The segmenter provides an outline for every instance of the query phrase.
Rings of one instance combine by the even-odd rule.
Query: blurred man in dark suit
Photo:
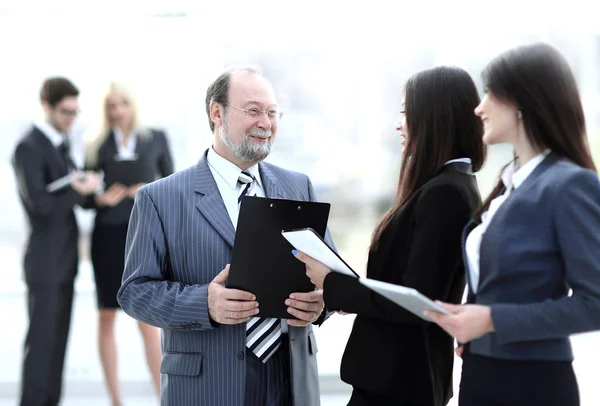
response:
[[[46,79],[41,90],[41,98],[46,120],[35,123],[18,143],[13,156],[13,166],[15,171],[20,199],[26,212],[29,228],[24,258],[24,273],[28,291],[27,295],[30,324],[25,340],[21,390],[21,406],[41,406],[58,405],[60,397],[64,359],[71,317],[74,282],[78,261],[78,228],[73,209],[74,205],[81,203],[101,185],[101,179],[93,172],[78,172],[69,155],[68,133],[78,113],[78,90],[68,79],[57,77]],[[64,185],[53,192],[48,192],[48,184],[60,179],[65,179]]]

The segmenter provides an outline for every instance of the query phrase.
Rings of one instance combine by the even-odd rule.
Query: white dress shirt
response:
[[[233,163],[217,154],[212,147],[208,150],[207,159],[210,170],[217,184],[219,191],[231,220],[234,228],[237,228],[237,224],[239,213],[238,202],[238,198],[244,186],[239,183],[238,180],[242,170]],[[255,177],[255,185],[253,185],[253,190],[258,197],[266,197],[260,176],[258,163],[245,170]]]
[[[128,144],[124,145],[123,141],[125,137],[122,131],[118,128],[114,128],[113,130],[115,137],[115,141],[117,145],[117,149],[118,151],[117,155],[119,159],[127,160],[132,159],[136,157],[135,151],[137,143],[137,137],[135,131],[131,131],[127,139],[127,143]]]
[[[501,179],[506,189],[504,193],[491,201],[488,210],[481,215],[481,224],[474,228],[469,234],[466,240],[466,251],[471,291],[476,294],[478,289],[480,272],[480,249],[482,238],[494,215],[502,204],[510,195],[513,189],[519,188],[526,179],[551,151],[548,149],[530,160],[520,168],[517,168],[516,161],[509,164],[502,172]]]
[[[49,123],[45,121],[36,121],[34,124],[49,140],[56,149],[66,140],[66,135],[61,133],[54,127]]]

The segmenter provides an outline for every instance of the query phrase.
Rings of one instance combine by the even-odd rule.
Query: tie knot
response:
[[[63,141],[58,147],[59,152],[64,155],[65,153],[66,155],[69,151],[69,146],[67,142],[68,141]]]
[[[239,176],[238,181],[240,183],[244,185],[249,183],[253,182],[254,178],[250,173],[246,171],[242,171]]]

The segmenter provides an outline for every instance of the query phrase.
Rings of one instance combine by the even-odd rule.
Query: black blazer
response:
[[[327,309],[357,314],[341,365],[341,379],[354,387],[422,405],[446,405],[452,395],[453,339],[436,325],[425,321],[366,288],[354,278],[333,271],[324,280],[324,296]],[[367,267],[367,277],[414,288],[430,298],[460,304],[465,286],[465,278],[461,250],[461,231],[481,201],[475,178],[468,163],[452,163],[446,165],[411,198],[395,216],[381,236],[378,247],[370,252]]]
[[[23,137],[16,146],[12,160],[17,182],[19,196],[25,210],[29,225],[29,229],[24,256],[24,266],[25,280],[28,284],[39,283],[55,283],[60,284],[73,281],[76,274],[78,257],[78,229],[73,209],[74,205],[84,202],[85,198],[70,187],[51,193],[46,192],[46,185],[68,174],[68,169],[58,151],[50,141],[37,127],[33,127]]]
[[[147,130],[150,134],[140,135],[136,135],[137,140],[135,152],[139,159],[142,159],[143,164],[148,166],[147,172],[154,173],[155,180],[169,175],[173,173],[173,163],[167,139],[164,132],[156,130]],[[93,195],[86,203],[86,207],[96,209],[97,212],[95,220],[95,224],[104,224],[119,225],[128,224],[134,200],[130,198],[125,198],[117,205],[113,207],[101,207],[97,206]],[[104,171],[109,164],[115,161],[118,154],[118,150],[114,132],[111,131],[99,148],[97,153],[98,157],[94,166],[87,166],[87,170]]]

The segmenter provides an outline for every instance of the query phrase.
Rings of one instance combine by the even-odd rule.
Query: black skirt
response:
[[[91,251],[91,257],[93,266],[98,308],[100,309],[119,308],[116,296],[121,283],[124,267],[125,246],[128,224],[106,225],[97,223],[92,234]]]
[[[505,360],[476,355],[465,352],[463,359],[462,373],[459,396],[459,406],[579,406],[580,402],[577,381],[570,361]]]

